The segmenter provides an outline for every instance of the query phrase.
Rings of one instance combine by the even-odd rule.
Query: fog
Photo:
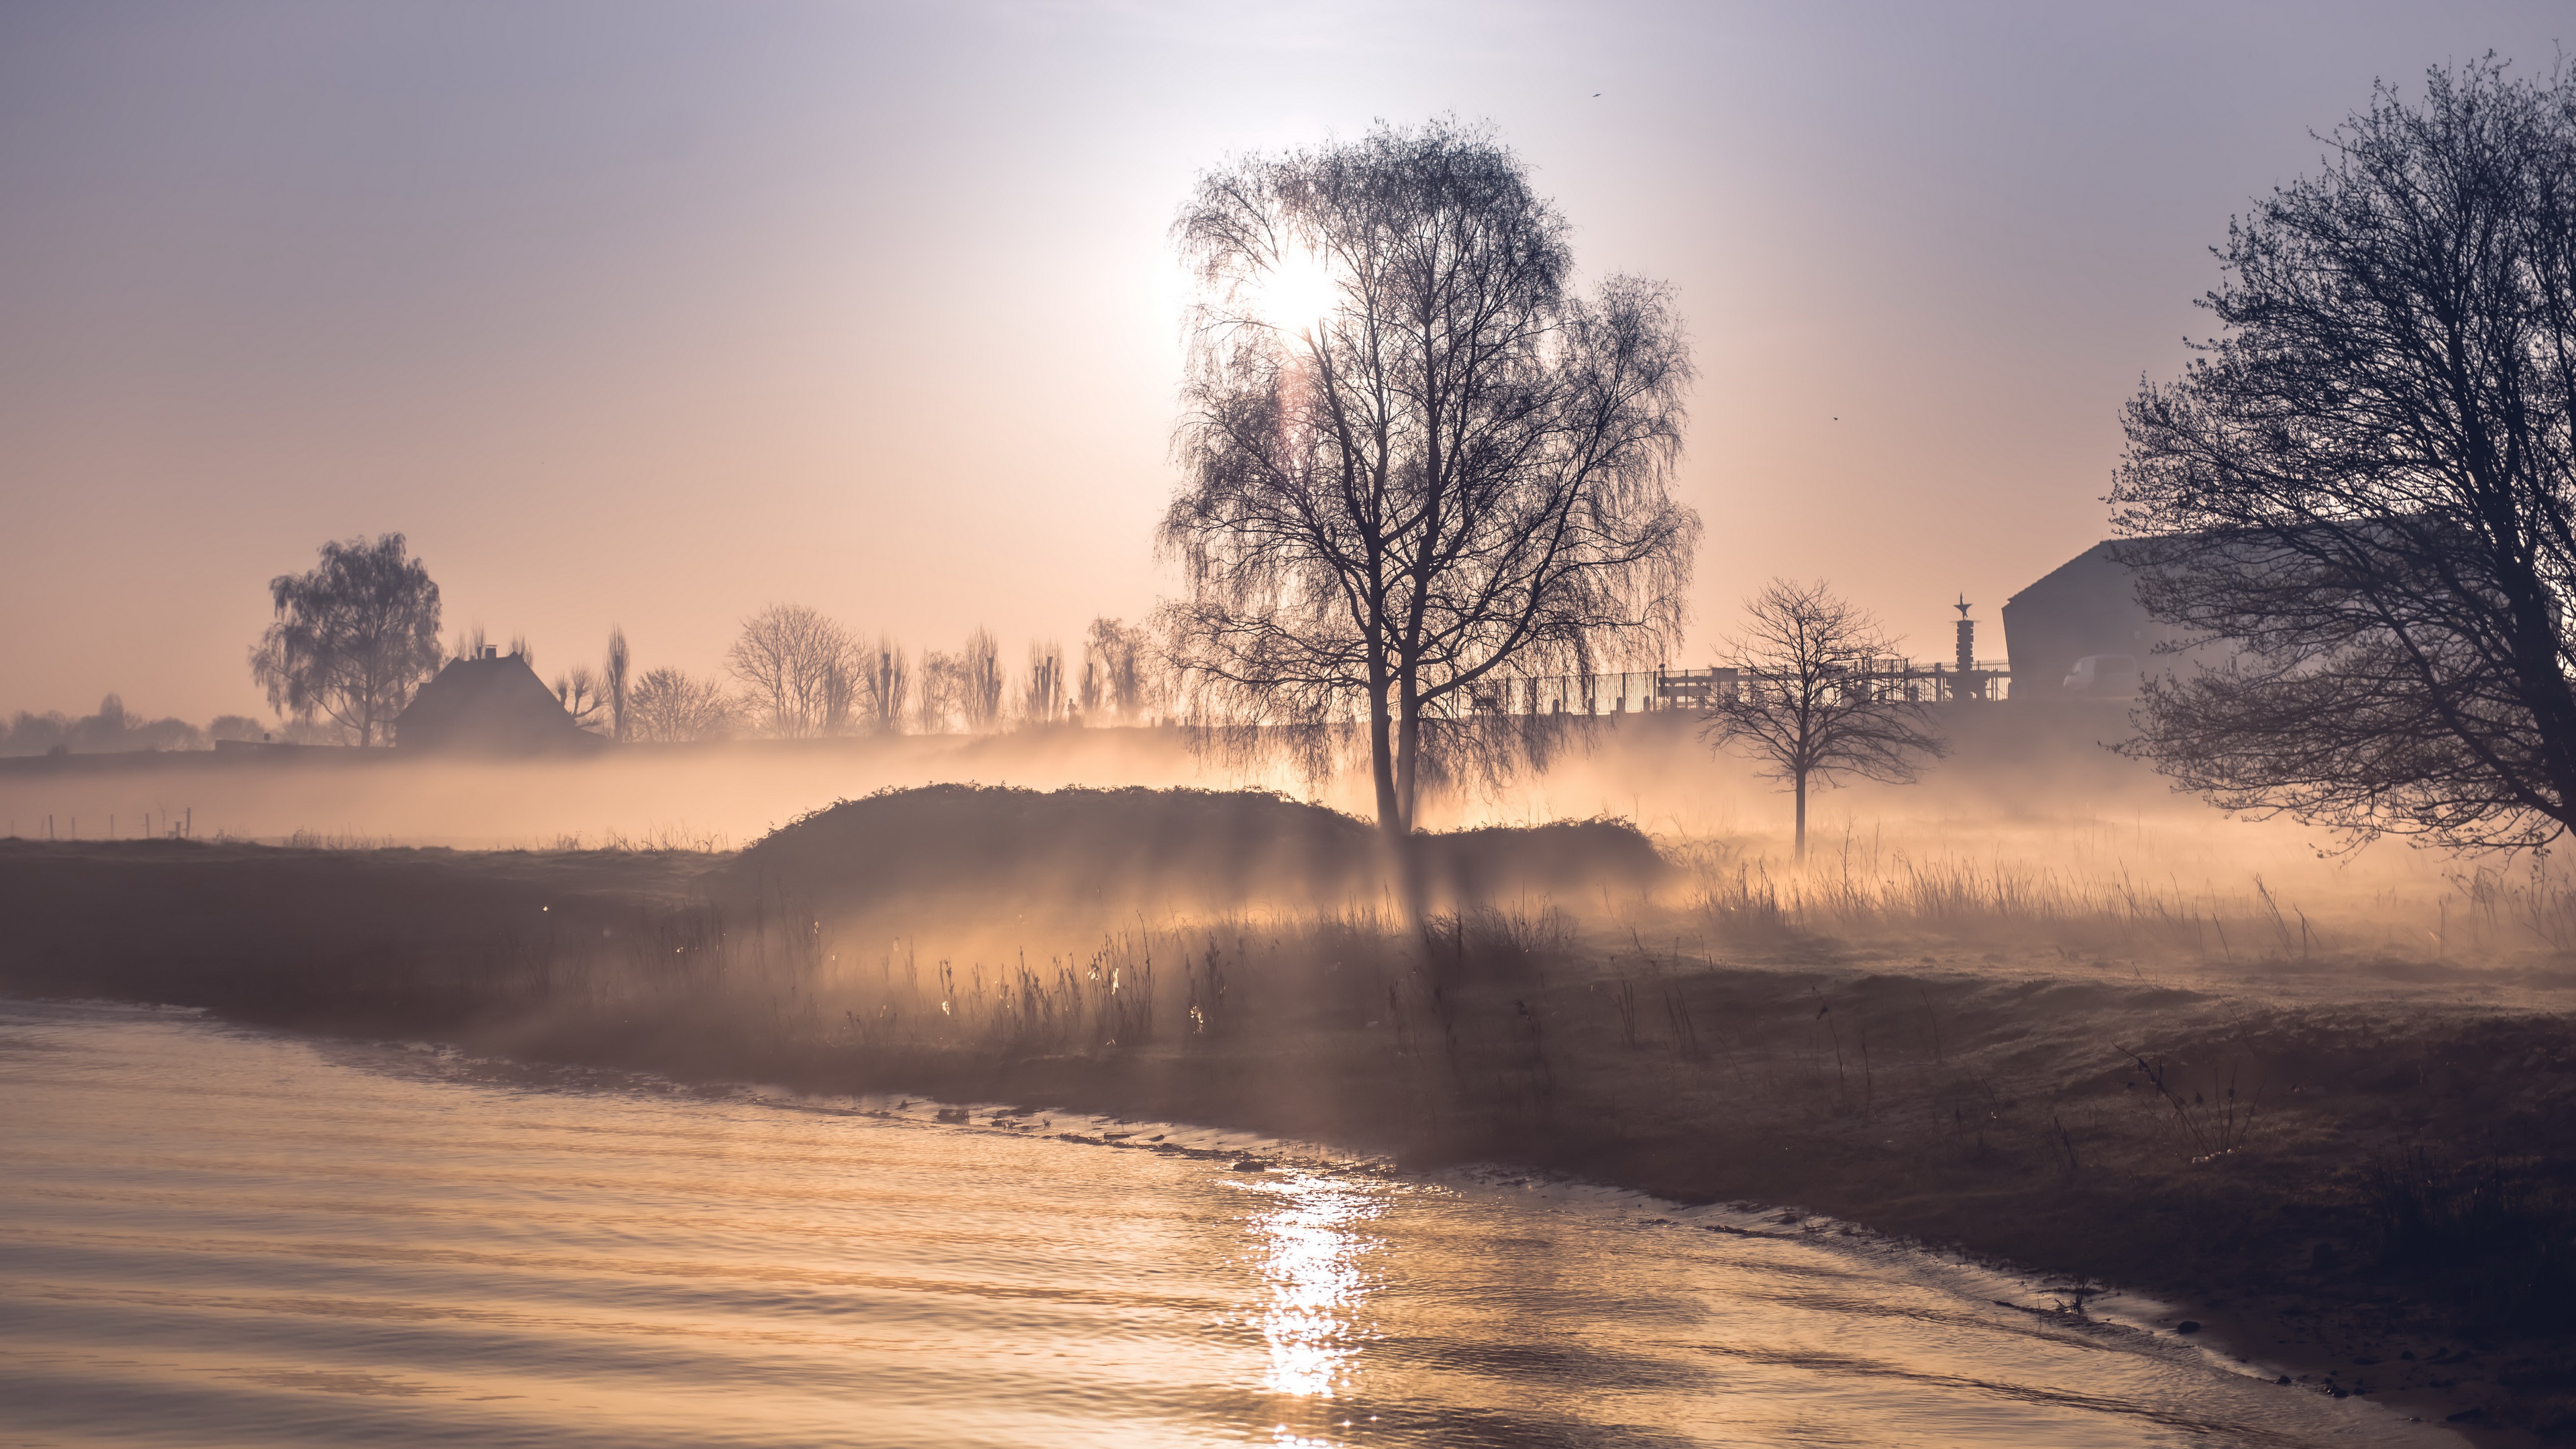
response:
[[[2102,745],[2123,732],[2118,710],[2037,712],[2006,707],[1954,721],[1955,754],[1908,787],[1857,782],[1816,795],[1807,866],[1790,862],[1787,796],[1738,757],[1712,748],[1688,715],[1654,714],[1603,722],[1579,749],[1497,791],[1436,797],[1425,820],[1436,831],[1600,818],[1630,823],[1653,841],[1677,872],[1656,893],[1655,917],[1717,953],[1750,911],[1903,958],[1906,932],[1985,952],[2073,951],[2227,978],[2353,961],[2517,965],[2576,945],[2576,903],[2552,861],[2429,852],[2394,838],[2363,845],[2289,821],[2228,818]],[[940,783],[1034,788],[1265,789],[1349,815],[1355,839],[1371,839],[1364,772],[1310,783],[1287,766],[1208,758],[1182,729],[1065,728],[999,733],[619,747],[592,759],[458,760],[375,751],[197,752],[23,760],[0,772],[0,834],[65,841],[171,835],[353,851],[395,846],[518,851],[683,851],[718,859],[837,801]],[[1607,931],[1637,924],[1637,903],[1605,905],[1588,884],[1520,877],[1512,889],[1523,904],[1557,905]],[[1205,910],[1308,909],[1323,903],[1306,881],[1252,876],[1235,900],[1197,899]],[[1051,891],[1026,870],[958,885],[988,896]],[[943,866],[972,877],[974,857],[950,853]],[[911,931],[955,924],[915,916]]]

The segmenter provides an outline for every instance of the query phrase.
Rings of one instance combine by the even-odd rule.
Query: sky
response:
[[[2576,20],[2557,3],[1726,5],[972,3],[909,6],[753,0],[450,0],[429,4],[17,0],[0,8],[0,708],[87,712],[110,690],[143,714],[267,713],[244,661],[269,615],[268,579],[310,567],[321,541],[401,530],[442,588],[447,629],[529,639],[542,673],[597,660],[618,625],[639,664],[713,672],[745,614],[794,601],[920,649],[990,626],[1012,651],[1107,615],[1138,618],[1178,584],[1151,544],[1171,490],[1185,286],[1167,232],[1195,177],[1232,157],[1451,114],[1492,124],[1571,221],[1583,274],[1638,273],[1675,286],[1700,371],[1677,491],[1705,520],[1685,666],[1707,662],[1749,593],[1770,576],[1825,577],[1930,658],[1948,654],[1952,600],[1966,596],[2000,657],[1996,604],[2102,536],[2123,400],[2183,365],[2230,215],[2316,164],[2325,132],[2389,82],[2492,51],[2545,74]]]

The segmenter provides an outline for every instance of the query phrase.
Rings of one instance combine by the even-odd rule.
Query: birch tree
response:
[[[1243,161],[1204,176],[1174,225],[1175,239],[1198,284],[1177,449],[1185,474],[1159,531],[1163,548],[1182,563],[1187,591],[1160,614],[1196,717],[1237,744],[1289,748],[1318,771],[1353,734],[1364,741],[1381,827],[1398,839],[1413,831],[1423,790],[1471,757],[1503,770],[1532,757],[1572,721],[1478,717],[1470,692],[1506,677],[1591,671],[1610,659],[1655,659],[1678,635],[1700,522],[1667,491],[1681,445],[1690,356],[1666,286],[1623,275],[1578,294],[1565,218],[1533,189],[1525,165],[1486,131],[1445,120]]]

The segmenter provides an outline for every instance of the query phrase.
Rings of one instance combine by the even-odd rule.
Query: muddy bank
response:
[[[0,988],[202,1005],[267,1025],[453,1042],[478,1052],[836,1092],[879,1091],[1189,1121],[1346,1143],[1420,1165],[1482,1159],[1562,1172],[1678,1198],[1790,1204],[2066,1276],[2069,1288],[2130,1287],[2185,1304],[2294,1376],[2290,1391],[2368,1393],[2468,1427],[2565,1439],[2576,1426],[2571,1334],[2576,1031],[2565,1014],[2407,1000],[2275,1005],[2060,956],[1876,951],[1805,937],[1657,950],[1650,934],[1491,905],[1401,933],[1364,919],[1235,916],[1054,933],[976,956],[748,904],[718,888],[729,859],[682,854],[294,851],[140,843],[51,847],[0,842]]]

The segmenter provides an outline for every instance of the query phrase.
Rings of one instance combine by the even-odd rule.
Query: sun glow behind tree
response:
[[[1161,543],[1183,565],[1187,592],[1160,614],[1197,717],[1222,748],[1289,752],[1313,776],[1364,748],[1383,829],[1408,837],[1421,793],[1471,776],[1494,780],[1544,761],[1572,722],[1478,709],[1478,693],[1533,674],[1590,674],[1604,658],[1656,659],[1678,637],[1700,521],[1668,493],[1692,370],[1679,318],[1662,283],[1617,274],[1578,292],[1564,217],[1531,188],[1524,164],[1486,130],[1446,121],[1239,163],[1204,177],[1173,231],[1205,299],[1195,313],[1178,444],[1186,477],[1166,516]]]
[[[1244,290],[1240,299],[1245,318],[1305,347],[1314,345],[1316,328],[1335,326],[1343,303],[1342,283],[1325,259],[1310,247],[1290,242]]]

